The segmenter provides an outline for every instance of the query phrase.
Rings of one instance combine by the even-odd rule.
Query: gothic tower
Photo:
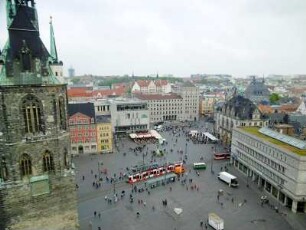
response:
[[[58,60],[54,37],[52,21],[50,25],[52,32],[50,55],[40,38],[38,19],[34,0],[6,0],[8,41],[0,53],[0,214],[1,218],[0,229],[77,229],[77,218],[76,195],[74,177],[74,172],[71,168],[70,139],[67,120],[67,92],[66,85],[60,83],[54,71],[54,66],[63,64]],[[55,224],[50,226],[50,222]]]

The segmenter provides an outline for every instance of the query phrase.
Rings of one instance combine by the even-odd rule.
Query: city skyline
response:
[[[76,74],[113,75],[136,74],[134,75],[165,74],[172,74],[176,76],[185,77],[198,73],[221,74],[230,74],[236,77],[243,77],[248,75],[289,74],[306,74],[306,47],[304,43],[306,33],[303,27],[306,22],[306,2],[301,0],[291,1],[285,0],[253,1],[241,0],[229,3],[223,0],[216,2],[193,0],[187,2],[170,0],[166,2],[159,0],[153,2],[144,0],[125,1],[93,0],[87,5],[84,1],[74,0],[69,2],[56,0],[51,2],[36,0],[37,6],[41,16],[39,21],[41,37],[49,50],[49,15],[53,17],[53,24],[59,57],[64,63],[66,76],[68,67],[73,66],[76,70]],[[0,4],[1,9],[0,20],[0,47],[3,48],[7,38],[4,0]]]

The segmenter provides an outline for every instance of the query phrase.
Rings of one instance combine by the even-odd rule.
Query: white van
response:
[[[229,185],[231,187],[238,187],[239,185],[237,179],[238,178],[226,172],[220,172],[218,176],[218,179],[223,181]]]

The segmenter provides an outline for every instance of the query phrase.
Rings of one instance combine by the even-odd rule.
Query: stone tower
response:
[[[63,65],[58,60],[54,37],[52,41],[50,54],[40,39],[37,13],[34,0],[7,0],[7,25],[9,38],[5,46],[0,52],[0,217],[0,229],[77,229],[77,208],[74,173],[71,167],[70,140],[67,120],[67,94],[66,85],[60,83],[53,71],[55,65]]]

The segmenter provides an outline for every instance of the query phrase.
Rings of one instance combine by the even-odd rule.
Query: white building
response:
[[[155,80],[157,81],[149,80],[138,80],[140,81],[135,81],[132,86],[131,92],[133,93],[152,94],[170,93],[171,91],[171,86],[167,80]]]
[[[263,189],[283,205],[289,207],[294,212],[306,212],[306,164],[306,142],[274,131],[265,127],[261,128],[257,127],[241,127],[233,129],[231,149],[232,159],[235,167],[236,167],[247,175],[247,183],[253,182]]]
[[[113,129],[113,133],[117,135],[124,135],[128,133],[131,133],[139,131],[147,131],[149,128],[149,124],[150,120],[149,115],[149,110],[146,102],[136,99],[129,99],[121,98],[119,99],[115,99],[109,100],[110,103],[111,121]]]
[[[149,111],[150,111],[150,122],[154,123],[156,122],[165,121],[178,120],[182,120],[182,107],[183,101],[182,97],[176,94],[172,93],[170,94],[136,94],[135,96],[139,99],[143,101],[147,102]]]

